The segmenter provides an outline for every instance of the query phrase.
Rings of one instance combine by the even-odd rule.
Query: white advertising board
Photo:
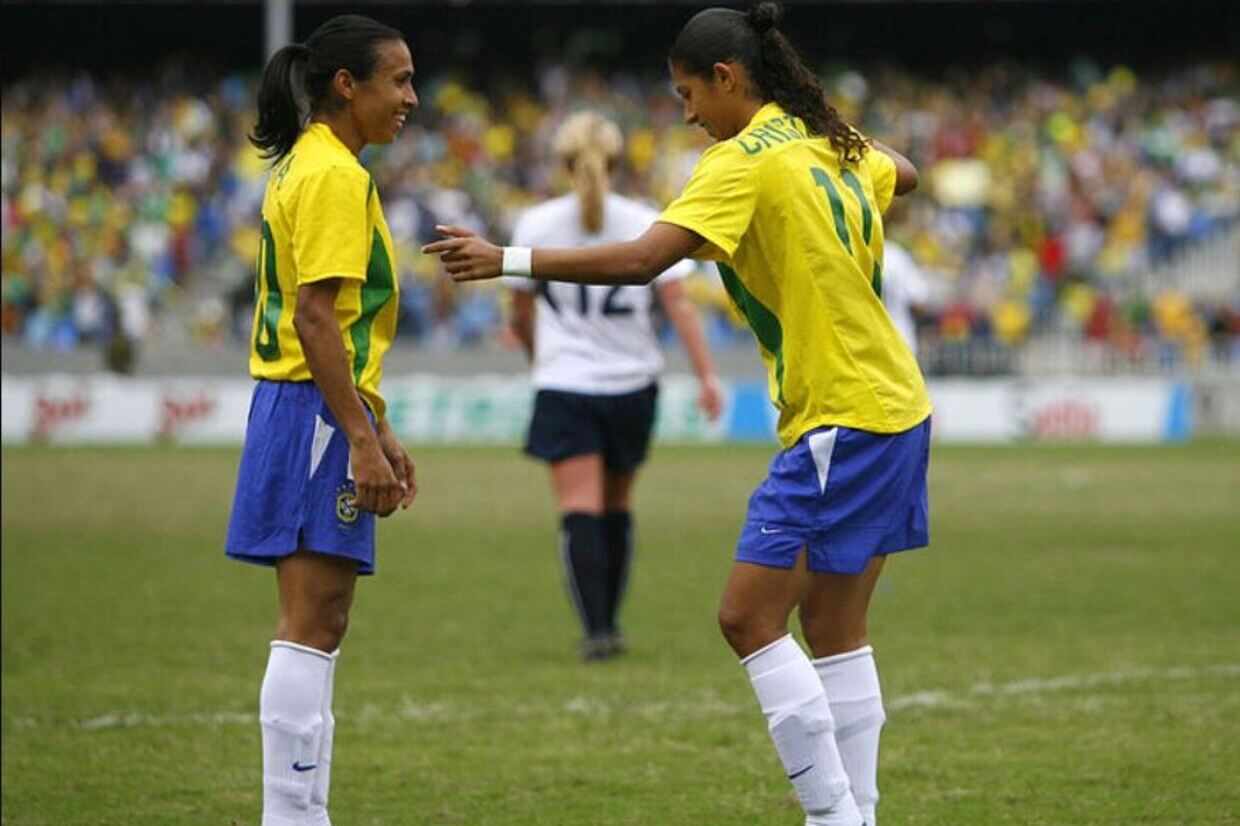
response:
[[[108,376],[7,376],[3,376],[2,435],[4,443],[86,444],[129,443],[238,444],[242,441],[253,382],[241,379],[130,379]],[[1172,380],[1067,378],[1030,381],[1009,379],[981,380],[952,379],[931,381],[935,440],[947,443],[1006,443],[1032,441],[1157,442],[1184,439],[1191,433],[1191,389]],[[388,378],[383,386],[392,425],[405,440],[424,443],[516,444],[523,438],[533,398],[524,376],[482,376],[455,378],[414,375]],[[755,382],[733,382],[727,386],[725,409],[719,420],[711,423],[696,408],[697,386],[690,376],[668,376],[661,384],[657,438],[669,443],[773,442],[774,410],[765,401],[765,387]]]

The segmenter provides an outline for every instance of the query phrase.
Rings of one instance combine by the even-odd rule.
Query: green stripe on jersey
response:
[[[736,272],[726,264],[718,261],[717,266],[724,284],[726,291],[753,331],[760,345],[775,358],[775,377],[780,405],[786,404],[782,387],[784,364],[782,348],[782,326],[777,316],[757,299],[745,286]]]
[[[360,383],[363,370],[369,359],[372,327],[377,314],[392,296],[394,291],[394,281],[393,270],[380,234],[377,228],[374,233],[366,281],[360,289],[361,314],[351,326],[350,335],[354,348],[353,375],[355,384]]]
[[[854,173],[848,169],[842,169],[841,177],[846,185],[852,190],[861,206],[863,221],[863,240],[868,245],[871,239],[873,218],[869,203],[865,196],[861,183]]]
[[[832,212],[837,235],[845,248],[850,254],[852,253],[849,232],[847,227],[845,209],[841,196],[828,174],[820,168],[814,166],[811,171],[815,182],[826,191]]]

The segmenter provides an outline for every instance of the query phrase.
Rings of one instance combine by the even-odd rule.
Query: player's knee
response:
[[[307,646],[323,652],[329,653],[339,648],[348,628],[348,609],[343,605],[331,602],[315,605],[313,610],[302,611],[292,616],[283,617],[277,633],[277,638]]]
[[[348,628],[348,609],[338,606],[333,606],[324,613],[319,631],[321,635],[322,649],[329,652],[336,650],[343,640]]]
[[[786,629],[757,612],[725,602],[720,606],[717,618],[721,632],[728,643],[738,655],[745,656],[786,633]]]
[[[718,612],[717,619],[720,630],[725,639],[735,648],[735,642],[743,636],[748,626],[746,614],[744,612],[727,605],[721,605]]]

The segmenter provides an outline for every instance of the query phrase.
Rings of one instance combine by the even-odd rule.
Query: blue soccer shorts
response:
[[[372,574],[375,562],[375,515],[357,508],[346,437],[313,382],[259,381],[253,394],[226,544],[227,557],[269,567],[283,557],[301,549],[356,560],[359,574]]]
[[[794,446],[775,455],[768,476],[752,494],[736,552],[736,561],[781,568],[794,568],[802,548],[806,549],[809,570],[821,573],[860,574],[873,557],[929,545],[927,478],[931,420],[927,419],[917,426],[899,434],[877,434],[841,427],[820,428],[804,435]]]

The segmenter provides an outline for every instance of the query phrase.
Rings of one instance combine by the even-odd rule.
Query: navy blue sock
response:
[[[607,610],[608,630],[615,631],[618,627],[618,615],[627,585],[633,548],[632,536],[633,532],[633,521],[629,511],[612,511],[604,514],[601,521],[607,560],[607,591],[608,595]]]
[[[586,635],[598,636],[608,632],[608,556],[604,545],[601,516],[573,511],[562,516],[561,551],[563,565],[569,590]]]

